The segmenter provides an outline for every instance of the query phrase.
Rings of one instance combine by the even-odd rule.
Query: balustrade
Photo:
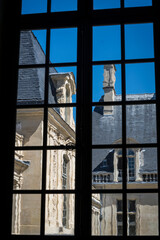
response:
[[[101,183],[112,182],[113,180],[111,178],[111,174],[109,173],[105,174],[101,175],[103,174],[94,174],[93,177],[93,183]]]
[[[143,181],[146,182],[157,182],[157,174],[155,173],[151,173],[147,174],[148,173],[142,175],[142,177]]]
[[[96,183],[101,183],[105,184],[103,183],[113,182],[113,174],[111,173],[107,173],[105,174],[93,174],[92,178],[93,184]],[[157,182],[158,178],[157,180],[157,173],[144,173],[146,174],[142,174],[142,181],[145,182]],[[118,176],[118,182],[121,182],[122,180],[122,171],[119,171]],[[131,182],[136,181],[132,179],[132,180],[130,179]]]

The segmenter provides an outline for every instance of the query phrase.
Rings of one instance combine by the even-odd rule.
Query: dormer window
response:
[[[127,149],[127,156],[126,154],[127,160],[127,178],[129,182],[135,181],[135,152],[131,149]],[[118,171],[118,181],[121,182],[122,180],[122,173],[123,165],[122,150],[119,150],[117,154],[118,162],[117,161]]]

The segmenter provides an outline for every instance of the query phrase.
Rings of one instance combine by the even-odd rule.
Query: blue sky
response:
[[[47,0],[22,0],[22,14],[39,13],[43,13],[47,12]],[[68,11],[76,11],[77,9],[77,0],[51,0],[51,12]],[[120,8],[120,0],[93,0],[93,9],[103,9]],[[152,4],[152,0],[124,0],[125,7],[132,7],[151,6]]]
[[[107,9],[116,8],[120,8],[120,0],[93,0],[93,8],[96,9]],[[151,6],[152,4],[152,0],[124,0],[124,3],[125,7],[134,7]]]
[[[139,59],[154,58],[153,24],[151,23],[141,23],[137,24],[125,24],[125,59]],[[93,27],[93,61],[112,60],[121,60],[121,25],[114,25],[112,26],[99,26]],[[50,50],[50,60],[52,63],[71,62],[77,62],[77,28],[67,28],[65,29],[51,29]],[[132,64],[126,64],[126,94],[155,93],[155,82],[154,63],[136,63]],[[99,100],[103,94],[103,65],[93,66],[93,101],[99,101]],[[23,0],[22,9],[22,13],[27,13],[30,9],[30,12],[39,11],[46,12],[47,0]],[[66,4],[67,0],[54,0],[52,3],[52,11],[75,10],[77,9],[77,0],[69,0],[67,6]],[[119,4],[120,0],[114,0],[110,1],[106,0],[94,0],[94,8],[110,8]],[[125,0],[125,6],[128,7],[152,5],[152,0]],[[36,30],[38,31],[33,31],[45,52],[46,48],[46,30]],[[121,94],[121,65],[116,63],[116,87],[115,85],[116,94]],[[65,67],[57,68],[57,71],[61,72],[72,71],[76,78],[77,71],[76,67],[70,66],[72,67]],[[73,102],[77,101],[75,95],[73,98]],[[63,10],[61,9],[63,4]]]
[[[47,11],[47,0],[22,0],[22,14],[39,13],[46,13]],[[77,0],[51,0],[51,12],[68,11],[76,11],[77,9]]]

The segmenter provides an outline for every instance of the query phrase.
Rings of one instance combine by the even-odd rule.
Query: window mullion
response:
[[[123,236],[126,237],[127,235],[127,195],[126,191],[127,177],[127,161],[126,154],[127,156],[126,150],[127,152],[126,145],[126,100],[125,102],[126,98],[125,93],[126,93],[125,76],[125,37],[124,28],[124,24],[122,24],[121,27],[121,50],[122,68],[122,143],[123,161],[123,166],[122,164],[123,172]]]
[[[158,153],[157,160],[158,160],[157,163],[158,183],[158,199],[159,217],[159,231],[160,229],[160,176],[160,166],[159,162],[160,154],[160,123],[159,125],[160,119],[160,80],[160,47],[159,43],[160,39],[159,31],[160,25],[160,17],[155,21],[154,26],[154,40],[155,58],[155,72],[156,90],[156,98],[157,102],[156,106],[157,128],[157,155]],[[155,1],[152,3],[156,5],[156,1]],[[159,0],[157,3],[159,2],[159,6],[160,8],[160,4]],[[157,9],[158,11],[158,8]]]

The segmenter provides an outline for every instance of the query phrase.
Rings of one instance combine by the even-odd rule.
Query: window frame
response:
[[[3,168],[8,172],[6,181],[4,185],[4,192],[8,191],[4,199],[6,227],[4,233],[10,239],[26,238],[26,236],[11,235],[12,198],[13,190],[13,171],[14,167],[13,158],[15,150],[24,149],[14,146],[15,139],[16,103],[18,64],[19,40],[20,30],[33,29],[47,29],[47,46],[49,46],[50,33],[50,28],[78,27],[78,36],[77,63],[73,63],[72,66],[77,66],[77,104],[66,104],[69,106],[75,106],[77,109],[77,121],[76,125],[77,133],[77,140],[75,148],[70,146],[61,147],[58,149],[76,149],[76,187],[74,193],[76,194],[75,209],[75,235],[73,238],[91,237],[91,195],[94,193],[122,193],[123,197],[123,238],[127,236],[127,206],[127,193],[139,192],[146,193],[159,193],[160,189],[160,178],[158,178],[158,189],[127,189],[126,182],[127,164],[123,161],[123,190],[92,190],[91,186],[92,172],[91,174],[92,148],[112,148],[113,145],[92,145],[92,106],[111,105],[111,103],[97,103],[92,102],[92,64],[103,64],[107,61],[92,62],[92,26],[104,25],[121,24],[122,58],[118,61],[109,61],[113,63],[120,63],[122,67],[122,101],[117,103],[112,103],[112,105],[122,104],[122,117],[123,121],[122,128],[122,142],[121,146],[123,154],[123,159],[126,159],[126,150],[130,147],[158,147],[158,159],[160,155],[160,127],[158,124],[160,121],[160,69],[160,37],[158,32],[160,27],[160,1],[153,0],[153,7],[130,8],[124,9],[124,0],[121,0],[121,9],[93,10],[93,0],[78,0],[78,11],[59,13],[50,13],[51,5],[51,1],[48,0],[47,9],[48,13],[41,14],[21,15],[21,1],[2,0],[2,9],[3,11],[2,17],[1,40],[1,79],[4,79],[4,89],[7,89],[9,96],[13,96],[8,101],[7,105],[3,106],[3,110],[6,115],[4,119],[3,126],[7,125],[8,131],[5,140],[4,147],[7,153],[7,162],[3,163]],[[142,22],[154,22],[154,40],[155,56],[153,60],[155,63],[156,89],[156,99],[147,103],[156,104],[157,114],[157,144],[126,144],[126,106],[134,103],[125,100],[125,63],[134,62],[144,62],[144,60],[125,60],[124,35],[124,24],[129,23],[137,23]],[[41,236],[36,236],[30,235],[29,238],[46,239],[47,237],[44,233],[44,223],[45,195],[47,191],[45,189],[45,181],[43,181],[42,193],[41,230]],[[68,66],[72,63],[49,64],[49,47],[46,47],[46,59],[48,59],[45,64],[46,70],[46,80],[48,75],[49,66]],[[8,89],[8,67],[9,65],[8,56],[12,55],[10,60],[11,64],[12,81],[10,84],[10,89]],[[47,143],[44,137],[43,158],[46,159]],[[47,124],[47,112],[45,109],[44,118],[44,124]],[[38,194],[40,191],[25,191],[25,193],[31,193]],[[146,104],[147,102],[140,101],[135,104]],[[55,191],[51,193],[64,193],[64,191]],[[67,193],[73,193],[73,190],[66,190]],[[6,106],[11,110],[6,113]],[[114,145],[115,148],[120,148],[120,145]],[[45,171],[43,171],[43,179],[45,179]],[[158,174],[160,171],[160,165],[158,165]],[[145,59],[146,63],[152,59]],[[45,169],[45,160],[43,164],[43,169]],[[45,86],[47,93],[47,80]],[[48,99],[46,94],[44,99]],[[48,136],[46,131],[44,135]],[[159,230],[160,228],[160,220],[159,222]],[[28,150],[33,148],[31,146]],[[34,149],[40,149],[35,147]]]

